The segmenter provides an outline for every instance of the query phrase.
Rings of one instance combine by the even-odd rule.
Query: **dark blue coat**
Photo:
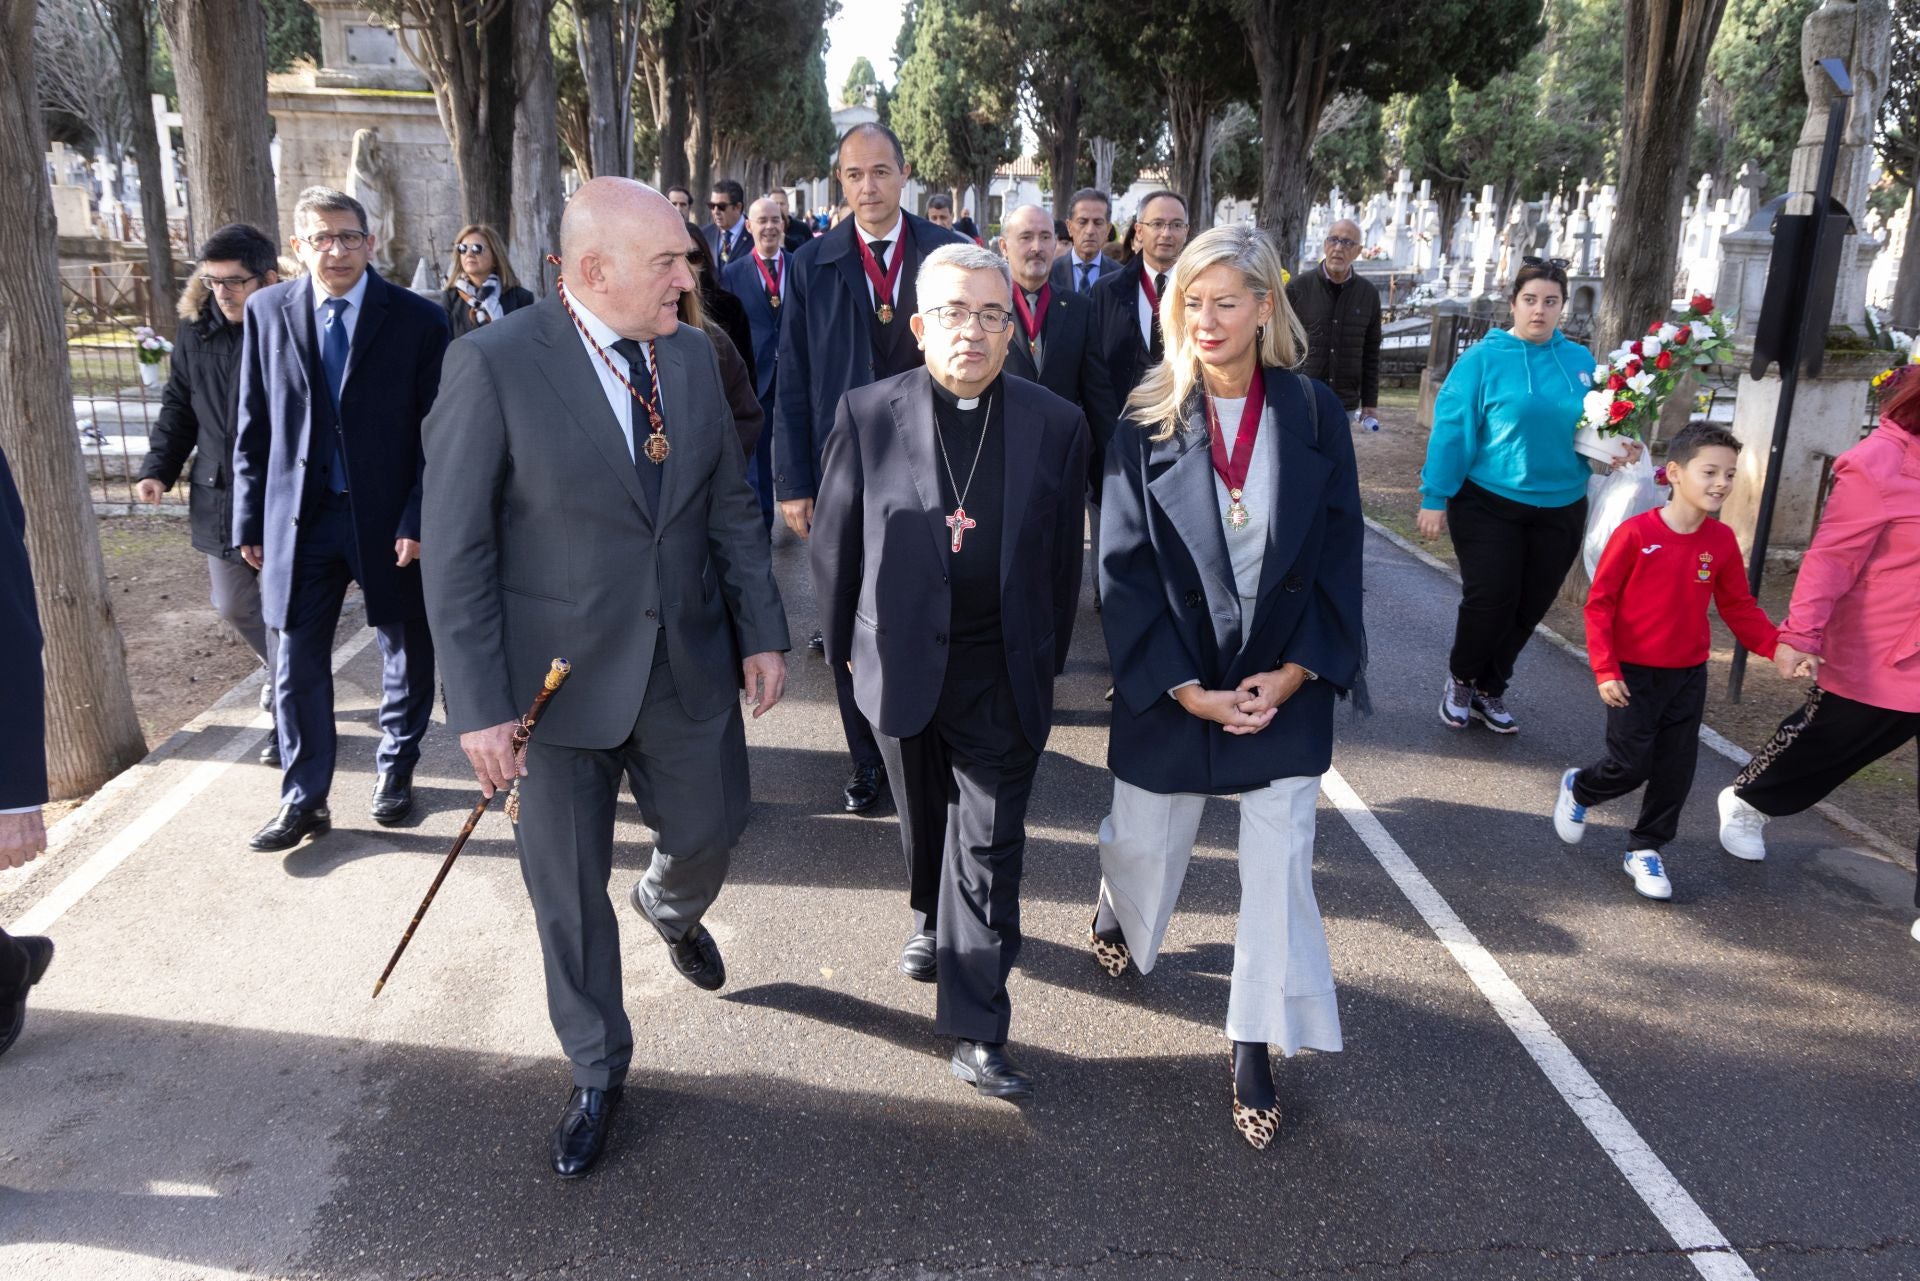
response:
[[[1340,401],[1326,385],[1268,368],[1264,386],[1278,431],[1277,484],[1255,615],[1242,621],[1205,433],[1186,429],[1159,443],[1130,417],[1121,419],[1109,448],[1101,527],[1102,617],[1115,685],[1108,760],[1115,777],[1155,793],[1235,793],[1285,778],[1322,775],[1331,764],[1332,714],[1337,692],[1352,690],[1362,678],[1365,656],[1362,604],[1363,523],[1352,442]],[[1258,734],[1238,736],[1186,712],[1167,691],[1196,677],[1207,689],[1232,689],[1248,674],[1275,669],[1295,661],[1321,677],[1305,684]],[[1317,429],[1304,388],[1317,397]]]
[[[775,496],[782,501],[815,497],[823,453],[842,396],[850,389],[876,382],[871,334],[869,287],[854,240],[857,222],[849,216],[826,234],[801,247],[793,257],[793,287],[785,306],[778,353],[780,371],[774,425]],[[920,260],[943,245],[971,243],[965,238],[903,210],[905,232]],[[905,325],[903,315],[893,323]]]
[[[951,547],[942,492],[931,375],[921,368],[855,391],[842,402],[828,449],[809,547],[827,660],[834,665],[851,661],[857,705],[878,732],[899,739],[925,730],[935,711],[946,675],[953,596],[948,582]],[[1008,676],[1021,729],[1034,751],[1043,750],[1051,727],[1054,679],[1065,666],[1082,582],[1086,424],[1078,408],[1026,380],[1003,376],[1005,461],[1000,564],[1001,618]]]
[[[397,568],[392,544],[398,538],[419,539],[422,465],[420,426],[437,393],[450,330],[440,305],[386,282],[370,269],[361,312],[355,326],[341,396],[344,451],[369,625],[426,617],[418,563]],[[247,301],[234,467],[233,544],[264,546],[261,586],[264,622],[277,629],[286,625],[294,547],[306,487],[324,485],[324,459],[314,429],[331,430],[334,418],[320,357],[309,280],[304,277],[259,290]]]
[[[1035,382],[1083,409],[1090,433],[1089,473],[1090,493],[1097,503],[1106,447],[1121,409],[1096,340],[1094,306],[1090,298],[1063,289],[1053,284],[1049,305],[1041,323],[1041,346],[1044,368],[1036,368],[1017,317],[1005,367],[1009,374]]]
[[[1152,366],[1149,347],[1141,335],[1138,313],[1144,260],[1137,258],[1117,272],[1103,274],[1089,294],[1095,309],[1095,341],[1118,401],[1121,406]]]
[[[44,804],[48,799],[45,741],[45,701],[42,656],[43,640],[25,540],[25,519],[23,506],[4,452],[0,452],[0,708],[5,708],[6,728],[0,735],[0,809],[16,809]]]
[[[792,291],[793,256],[782,250],[780,257],[780,285],[784,304],[778,311],[770,305],[763,278],[751,252],[727,265],[720,273],[720,285],[739,300],[747,316],[752,340],[751,356],[756,380],[756,394],[771,420],[782,315],[786,311],[785,300]]]

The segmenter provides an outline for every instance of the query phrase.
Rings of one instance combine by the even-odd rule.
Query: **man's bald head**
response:
[[[1007,213],[1002,221],[1002,237],[1006,255],[1016,280],[1026,292],[1037,292],[1047,281],[1058,247],[1053,217],[1038,205],[1024,204]]]
[[[620,177],[599,177],[582,185],[567,204],[561,223],[561,254],[568,290],[606,324],[629,339],[645,340],[670,334],[676,326],[678,297],[696,286],[687,263],[687,223],[665,196],[643,183]]]
[[[1343,282],[1351,273],[1352,266],[1360,251],[1361,230],[1353,219],[1343,218],[1334,222],[1328,230],[1323,247],[1323,270],[1330,279]]]
[[[763,259],[770,259],[783,247],[785,235],[786,215],[782,202],[770,196],[765,196],[753,202],[748,212],[747,221],[757,251]]]

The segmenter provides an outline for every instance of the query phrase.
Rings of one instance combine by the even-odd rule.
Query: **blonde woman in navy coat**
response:
[[[1109,448],[1101,526],[1103,621],[1115,682],[1109,764],[1115,778],[1113,807],[1100,832],[1102,884],[1089,942],[1108,974],[1152,971],[1182,884],[1207,795],[1239,794],[1241,898],[1226,1026],[1233,1052],[1233,1123],[1256,1149],[1271,1143],[1280,1120],[1268,1049],[1338,1051],[1342,1044],[1327,943],[1311,883],[1318,777],[1330,767],[1334,703],[1350,691],[1363,703],[1362,520],[1352,443],[1340,402],[1329,388],[1290,371],[1304,353],[1304,336],[1286,301],[1282,266],[1268,239],[1250,227],[1223,227],[1197,237],[1178,260],[1160,308],[1167,353],[1134,394]]]

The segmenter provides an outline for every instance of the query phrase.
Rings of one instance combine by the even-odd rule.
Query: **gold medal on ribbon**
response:
[[[663,464],[670,452],[670,443],[663,432],[656,430],[645,439],[643,451],[648,459],[655,464]]]
[[[890,324],[894,316],[894,309],[890,304],[882,302],[876,309],[876,319],[883,325]]]

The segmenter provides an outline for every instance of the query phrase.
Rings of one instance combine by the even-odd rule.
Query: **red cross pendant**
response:
[[[951,550],[955,553],[961,552],[964,532],[977,527],[978,522],[967,515],[963,507],[957,507],[951,515],[945,518],[945,522],[952,531]]]

